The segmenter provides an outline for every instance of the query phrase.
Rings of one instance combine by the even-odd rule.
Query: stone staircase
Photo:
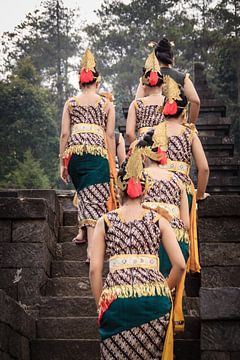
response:
[[[63,210],[63,224],[59,229],[59,233],[56,256],[51,263],[51,276],[46,284],[45,295],[41,299],[38,309],[38,318],[36,324],[36,340],[32,341],[31,346],[31,360],[63,360],[80,359],[82,360],[99,359],[99,347],[97,323],[96,309],[94,301],[91,295],[88,273],[89,267],[85,264],[86,254],[86,245],[77,246],[71,242],[72,239],[77,232],[77,211],[72,205],[72,192],[66,192],[66,194],[60,194],[59,199],[62,204]]]
[[[96,309],[94,301],[91,295],[88,273],[89,267],[85,264],[86,254],[86,245],[76,246],[70,241],[77,232],[77,211],[72,204],[73,194],[69,191],[59,191],[58,197],[62,205],[63,211],[63,224],[59,229],[59,233],[56,256],[51,263],[51,276],[47,283],[45,291],[45,296],[42,296],[37,310],[36,339],[31,342],[31,360],[61,360],[65,359],[70,360],[74,359],[89,360],[99,359],[99,341],[97,324]],[[184,298],[184,309],[186,324],[186,329],[184,333],[176,335],[175,346],[175,360],[196,360],[200,359],[200,330],[199,307],[199,293],[200,281],[199,276],[189,276],[186,283],[186,295]],[[105,268],[105,273],[107,273],[107,262]]]

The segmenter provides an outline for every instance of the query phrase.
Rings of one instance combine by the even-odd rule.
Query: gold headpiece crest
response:
[[[182,98],[180,96],[181,92],[177,83],[177,82],[168,75],[164,75],[163,78],[164,81],[163,92],[166,97],[169,101],[169,103],[173,103],[174,100],[182,100]]]
[[[135,148],[132,153],[128,159],[126,167],[126,175],[124,176],[124,180],[127,180],[131,178],[134,178],[135,181],[142,178],[143,168],[143,164],[141,150],[140,148],[135,147]]]
[[[84,69],[87,71],[89,70],[94,71],[95,69],[96,64],[94,56],[90,50],[91,49],[87,48],[82,58],[81,65],[81,70]]]
[[[160,66],[157,58],[155,54],[155,50],[153,50],[149,55],[146,60],[145,65],[146,72],[151,71],[156,72],[160,72]]]

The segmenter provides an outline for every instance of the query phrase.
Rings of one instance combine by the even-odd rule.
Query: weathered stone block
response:
[[[205,200],[203,202],[199,202],[198,207],[198,216],[199,218],[208,217],[233,217],[235,216],[240,217],[240,196],[238,195],[227,195],[229,196],[223,195],[216,195],[218,196],[213,196],[209,197]]]
[[[231,355],[231,360],[239,360],[240,358],[240,352],[232,352]]]
[[[36,243],[30,243],[32,244],[24,243],[3,243],[2,248],[3,253],[1,266],[6,268],[8,267],[13,268],[30,267],[34,267],[38,266],[43,267],[46,272],[50,275],[50,268],[51,256],[47,248],[46,244]]]
[[[230,358],[230,354],[229,352],[225,352],[207,351],[203,351],[201,354],[201,360],[233,360]]]
[[[45,288],[47,283],[48,277],[45,272],[44,269],[40,268],[24,268],[22,272],[22,277],[18,285],[18,297],[21,302],[27,305],[35,303],[45,291]]]
[[[50,190],[32,189],[19,189],[18,191],[17,189],[18,197],[26,198],[45,199],[46,199],[48,203],[50,208],[52,209],[54,213],[58,214],[59,212],[59,206],[60,206],[58,198],[55,190]]]
[[[65,317],[67,318],[45,318],[47,319],[42,318],[37,320],[37,338],[54,339],[78,339],[80,334],[81,339],[93,339],[93,340],[97,339],[99,335],[98,330],[97,321],[97,317],[92,318],[88,317],[79,318],[75,317],[75,318],[71,317],[71,318]]]
[[[175,355],[174,359],[178,360],[182,359],[187,360],[200,360],[200,341],[198,340],[186,340],[176,339],[174,342],[174,355]]]
[[[42,297],[41,300],[40,311],[39,313],[41,317],[82,317],[86,316],[96,317],[96,305],[93,297],[87,296],[77,296],[71,297],[67,296],[65,297]]]
[[[201,243],[200,246],[200,261],[202,266],[240,266],[240,243]]]
[[[214,242],[240,242],[240,218],[236,217],[229,218],[225,217],[219,218],[199,218],[198,222],[199,242],[205,242],[209,243]]]
[[[78,226],[61,226],[59,229],[59,242],[71,242],[73,238],[77,235],[78,231]]]
[[[55,254],[55,245],[57,240],[53,232],[50,228],[48,224],[45,220],[14,220],[12,227],[12,242],[42,243],[46,243],[48,248],[52,254]]]
[[[52,262],[51,273],[53,277],[74,277],[79,276],[88,277],[89,275],[89,267],[86,263],[85,261],[69,261],[65,260],[63,261],[54,261]],[[104,272],[103,274],[105,277],[109,270],[109,266],[108,262],[104,262]]]
[[[64,211],[63,216],[63,225],[66,226],[77,226],[78,224],[78,217],[77,210],[71,210],[69,211]]]
[[[232,287],[240,287],[240,278],[238,275],[240,272],[240,267],[236,266],[229,266],[225,267],[221,266],[213,266],[209,267],[203,267],[201,271],[201,283],[202,287],[208,288],[223,287],[227,286]]]
[[[35,320],[29,316],[19,304],[8,296],[0,289],[0,309],[1,307],[0,316],[0,322],[2,322],[9,325],[11,328],[24,336],[29,339],[33,339],[35,336]]]
[[[11,329],[8,325],[1,322],[0,323],[0,350],[4,352],[8,352],[9,344],[8,346],[9,340],[8,342],[9,336]]]
[[[17,272],[17,269],[1,269],[0,284],[0,289],[4,290],[8,296],[12,297],[13,299],[18,300],[18,283],[14,283],[14,279]]]
[[[20,335],[15,331],[12,330],[10,333],[9,340],[8,338],[9,344],[9,353],[14,357],[18,359],[20,359],[29,360],[30,358],[29,339],[28,339],[25,337]]]
[[[59,256],[59,260],[63,259],[66,260],[73,260],[82,261],[86,260],[87,252],[87,245],[85,244],[78,246],[73,243],[63,243],[61,244],[62,254],[60,258]]]
[[[47,219],[48,213],[48,205],[46,199],[35,199],[21,198],[23,199],[15,198],[0,198],[0,219],[38,219]]]
[[[185,286],[185,291],[187,296],[190,297],[197,297],[199,296],[200,280],[200,275],[199,273],[193,274],[187,273],[186,277]]]
[[[218,319],[220,320],[231,319],[235,320],[240,319],[240,288],[234,288],[228,287],[226,288],[212,288],[214,289],[202,288],[200,290],[200,305],[201,319],[206,320]]]
[[[11,221],[9,220],[0,220],[0,242],[11,242]]]
[[[54,278],[48,281],[46,289],[46,294],[49,296],[91,296],[91,293],[89,279],[87,278],[78,277],[78,278],[67,277],[65,278]]]
[[[0,351],[0,359],[3,360],[16,360],[16,359],[12,357],[7,353]]]
[[[229,352],[240,351],[240,340],[239,342],[240,334],[240,321],[203,321],[201,328],[201,350],[212,351],[220,351]]]
[[[45,359],[58,360],[63,359],[74,360],[79,359],[79,353],[82,360],[100,360],[100,356],[99,341],[95,340],[68,340],[37,340],[33,341],[31,345],[32,355],[32,359],[37,360],[47,360]]]

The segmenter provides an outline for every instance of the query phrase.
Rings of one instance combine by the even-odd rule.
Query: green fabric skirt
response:
[[[168,277],[172,267],[172,265],[168,256],[166,252],[162,243],[161,243],[158,251],[160,263],[160,271],[166,279],[166,277]],[[184,257],[186,263],[187,263],[189,256],[189,244],[188,244],[184,241],[178,241],[181,251]]]
[[[78,193],[83,189],[91,185],[107,183],[111,182],[110,181],[110,177],[109,164],[107,159],[98,155],[86,154],[81,155],[73,154],[69,162],[68,168],[68,172],[75,188]]]
[[[172,304],[170,298],[162,295],[163,296],[149,296],[126,298],[118,298],[112,302],[108,309],[104,314],[100,322],[100,332],[101,340],[104,340],[123,331],[128,330],[135,327],[140,326],[151,321],[159,318],[165,315],[171,311]]]

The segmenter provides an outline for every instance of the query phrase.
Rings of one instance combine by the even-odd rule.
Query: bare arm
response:
[[[184,87],[184,91],[187,98],[190,103],[190,123],[196,123],[199,114],[200,106],[200,100],[196,90],[192,82],[188,76],[185,77]]]
[[[136,138],[136,133],[135,135],[136,127],[136,115],[135,102],[133,101],[130,106],[128,111],[128,115],[126,125],[126,135],[129,146]]]
[[[121,166],[121,165],[125,159],[126,157],[126,155],[125,142],[123,137],[122,134],[120,134],[119,139],[119,143],[117,147],[117,155],[119,166]]]
[[[139,83],[136,94],[135,99],[138,99],[146,96],[147,95],[146,88],[147,87],[142,84],[142,78],[140,78],[139,81]]]
[[[109,103],[108,114],[107,127],[106,132],[107,140],[110,152],[111,152],[113,158],[114,160],[116,155],[115,138],[115,109],[112,103]]]
[[[103,283],[102,282],[102,276],[104,263],[105,247],[105,241],[104,239],[105,235],[104,222],[103,218],[100,218],[97,223],[94,231],[92,251],[91,255],[90,270],[89,274],[91,287],[92,291],[97,307],[98,307],[100,297],[102,290]]]
[[[60,159],[60,176],[64,182],[67,182],[67,173],[65,168],[64,170],[64,165],[62,156],[65,150],[69,136],[70,136],[70,118],[68,106],[67,102],[66,101],[64,108],[63,107],[62,121],[60,139],[60,145],[59,149]]]
[[[197,135],[194,135],[192,142],[192,152],[198,172],[197,181],[197,200],[203,199],[204,197],[208,181],[209,175],[209,169],[207,159],[200,140]]]
[[[184,224],[186,229],[189,229],[190,223],[189,212],[189,208],[187,194],[185,189],[183,186],[181,196],[180,213],[180,217]]]
[[[170,261],[172,265],[172,268],[167,281],[170,289],[172,289],[177,286],[186,267],[185,261],[183,256],[179,245],[177,241],[176,236],[168,221],[165,219],[161,218],[159,221],[159,225],[162,233],[162,239],[163,245],[169,257]]]

